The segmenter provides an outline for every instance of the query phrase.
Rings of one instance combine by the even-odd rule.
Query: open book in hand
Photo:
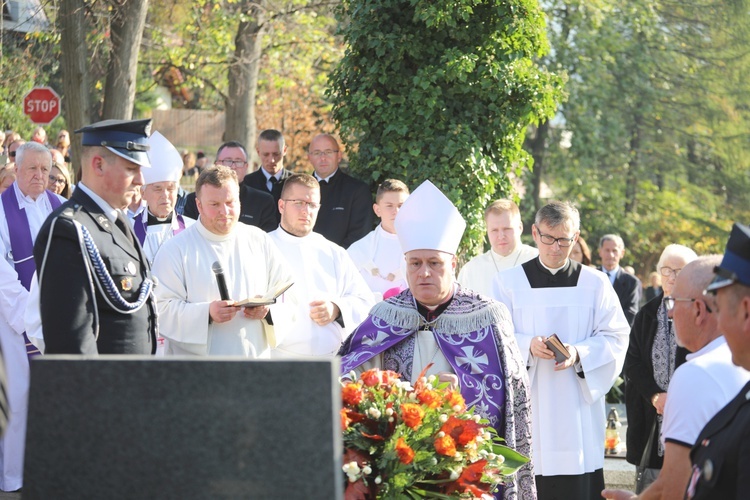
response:
[[[564,345],[556,334],[552,334],[545,342],[547,348],[554,352],[556,363],[561,363],[570,357],[570,353]]]
[[[234,306],[239,307],[252,307],[275,304],[277,298],[293,285],[293,282],[286,282],[278,287],[269,291],[262,297],[249,298],[235,303]]]

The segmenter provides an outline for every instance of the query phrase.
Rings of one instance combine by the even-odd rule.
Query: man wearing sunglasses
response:
[[[605,274],[568,259],[579,234],[580,219],[577,209],[569,203],[555,201],[541,208],[536,215],[532,233],[540,256],[521,265],[496,274],[493,286],[493,297],[506,305],[511,312],[517,341],[527,366],[531,383],[533,460],[539,500],[560,498],[560,492],[565,492],[564,498],[587,499],[599,498],[604,485],[605,396],[621,371],[628,343],[629,327],[616,294]],[[568,352],[559,350],[558,361],[554,352],[545,343],[555,333]]]

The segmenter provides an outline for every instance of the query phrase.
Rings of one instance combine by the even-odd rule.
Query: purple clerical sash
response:
[[[31,236],[29,224],[25,209],[19,208],[18,200],[15,193],[15,189],[12,185],[0,195],[4,210],[9,233],[12,261],[22,286],[28,291],[36,268],[33,256],[33,246],[34,242]],[[41,353],[30,341],[24,331],[23,336],[26,344],[27,356],[32,357]],[[45,191],[53,211],[61,205],[60,201],[51,191]]]
[[[480,414],[489,420],[491,425],[501,433],[504,426],[505,378],[492,325],[488,325],[471,332],[459,333],[446,333],[430,328],[440,349],[452,367],[459,379],[460,391],[468,407],[475,406]],[[382,319],[371,315],[352,333],[347,352],[341,357],[341,373],[345,374],[386,350],[395,346],[417,331],[416,329],[395,327]]]
[[[144,245],[147,233],[147,225],[148,213],[145,209],[142,214],[135,219],[134,227],[134,231],[142,247]],[[173,213],[176,217],[173,219],[172,224],[173,235],[177,235],[186,228],[183,216],[180,214]]]

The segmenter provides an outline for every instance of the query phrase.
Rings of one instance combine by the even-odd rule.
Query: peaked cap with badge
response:
[[[739,223],[735,223],[732,228],[730,235],[721,264],[713,269],[716,276],[706,289],[706,293],[715,293],[718,289],[738,283],[750,286],[750,227]]]
[[[124,207],[111,207],[104,201],[109,193],[95,190],[81,182],[70,199],[50,215],[40,230],[33,250],[40,290],[40,309],[46,353],[63,354],[153,354],[156,345],[157,320],[150,269],[141,247],[121,211]],[[79,129],[83,145],[104,147],[121,157],[143,167],[150,167],[148,156],[150,120],[105,120]]]

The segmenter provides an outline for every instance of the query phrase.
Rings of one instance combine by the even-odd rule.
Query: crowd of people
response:
[[[40,130],[26,143],[10,135],[2,152],[12,162],[12,180],[0,196],[0,272],[0,338],[7,377],[8,421],[0,446],[0,490],[21,489],[30,359],[41,354],[238,356],[250,359],[340,359],[342,378],[375,367],[392,370],[414,383],[423,372],[453,384],[509,445],[532,458],[495,497],[500,498],[581,499],[606,498],[714,498],[717,490],[736,498],[743,492],[745,464],[743,429],[727,421],[747,422],[750,373],[750,228],[735,224],[724,256],[702,256],[682,245],[668,245],[661,254],[643,307],[641,281],[619,265],[626,248],[619,234],[607,234],[599,240],[600,267],[593,267],[591,250],[580,236],[581,222],[577,209],[568,202],[552,201],[538,211],[530,230],[535,247],[521,243],[523,227],[518,206],[510,200],[493,200],[484,213],[489,250],[459,268],[456,255],[466,224],[453,203],[428,180],[411,191],[400,179],[387,179],[372,194],[368,185],[339,169],[343,151],[335,137],[324,133],[313,138],[308,149],[311,175],[284,169],[285,139],[278,130],[263,130],[255,146],[260,168],[248,173],[251,158],[243,143],[228,142],[218,146],[213,164],[198,164],[144,120],[105,120],[75,131],[81,135],[80,183],[70,183],[70,136],[62,130],[53,149]],[[627,458],[639,471],[638,493],[604,490],[605,396],[621,374],[625,378],[628,419]],[[179,184],[185,174],[195,175],[195,193],[186,193]]]

